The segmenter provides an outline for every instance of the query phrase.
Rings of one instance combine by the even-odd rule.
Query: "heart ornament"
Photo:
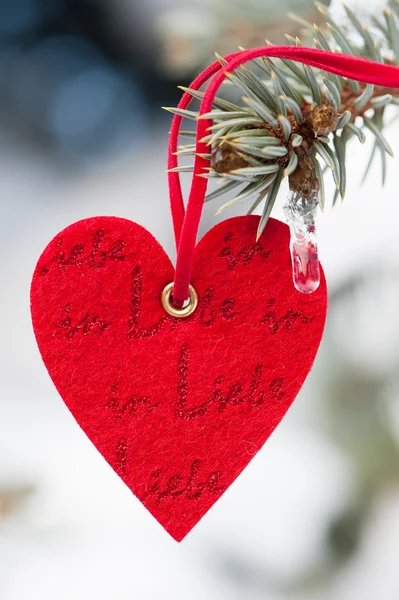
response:
[[[196,246],[191,282],[199,297],[197,310],[184,320],[167,314],[161,302],[162,291],[174,278],[174,269],[164,250],[147,230],[132,222],[118,217],[94,217],[72,224],[54,238],[40,257],[33,277],[31,299],[33,326],[42,358],[57,389],[81,428],[134,494],[176,540],[181,540],[226,490],[255,455],[284,416],[301,387],[313,363],[323,332],[327,302],[325,279],[313,295],[302,295],[292,285],[288,227],[271,218],[260,240],[255,242],[259,216],[231,218],[214,227]]]

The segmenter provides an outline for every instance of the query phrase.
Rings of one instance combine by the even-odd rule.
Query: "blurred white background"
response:
[[[366,184],[359,186],[371,147],[354,144],[348,158],[348,188],[345,202],[319,217],[320,252],[331,295],[327,329],[313,370],[289,414],[247,469],[181,545],[173,541],[133,496],[80,431],[55,390],[40,359],[31,328],[29,308],[30,279],[38,256],[51,237],[71,222],[100,213],[130,218],[151,230],[173,257],[173,244],[165,171],[169,118],[159,107],[178,101],[177,83],[186,84],[214,50],[223,52],[230,39],[216,39],[219,25],[207,3],[178,3],[172,0],[119,0],[95,2],[59,0],[2,0],[0,8],[0,172],[2,207],[1,231],[0,450],[0,600],[143,599],[206,600],[300,600],[399,599],[397,560],[399,553],[399,284],[397,159],[388,159],[388,178],[383,190],[377,163],[370,171]],[[272,14],[292,29],[271,0],[263,0],[263,22],[256,13],[256,36],[271,37],[267,24]],[[399,120],[388,127],[386,135],[399,157]],[[216,204],[209,203],[203,215],[202,232],[215,223]],[[377,13],[383,2],[349,2],[360,12]],[[312,11],[311,2],[283,2],[285,10]],[[193,47],[169,25],[190,33]],[[192,57],[192,66],[177,61],[183,55]],[[274,216],[282,219],[281,200]],[[255,10],[255,1],[248,3],[248,14]],[[339,1],[331,9],[341,16]],[[247,23],[242,36],[252,31]]]

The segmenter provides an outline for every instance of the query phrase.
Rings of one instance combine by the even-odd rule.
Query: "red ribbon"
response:
[[[362,58],[315,49],[299,47],[274,46],[243,51],[226,56],[228,64],[222,67],[219,62],[215,62],[203,71],[190,85],[191,89],[197,90],[215,74],[202,99],[199,114],[211,112],[214,98],[227,73],[231,72],[244,63],[265,56],[294,60],[351,79],[384,87],[399,88],[399,67],[374,62]],[[187,299],[196,240],[207,187],[207,178],[197,176],[205,173],[210,161],[197,155],[209,152],[209,148],[200,140],[207,135],[208,129],[212,124],[211,120],[202,119],[198,121],[196,136],[196,153],[193,178],[186,210],[185,212],[179,174],[174,172],[168,172],[171,211],[177,250],[177,258],[173,291],[173,298],[177,305],[181,305]],[[174,154],[177,150],[179,133],[182,117],[175,114],[172,122],[168,150],[168,170],[178,166],[178,157]],[[184,109],[188,107],[192,99],[190,93],[184,93],[178,107]]]

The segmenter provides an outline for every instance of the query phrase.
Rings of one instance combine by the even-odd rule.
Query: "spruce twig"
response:
[[[364,130],[374,139],[374,148],[367,170],[379,153],[381,159],[383,182],[386,176],[386,154],[392,155],[392,150],[384,135],[384,112],[389,105],[399,105],[399,90],[359,83],[291,61],[266,57],[247,64],[228,75],[228,82],[240,95],[241,103],[234,103],[221,98],[215,98],[212,111],[202,117],[214,121],[209,133],[203,141],[209,145],[211,169],[207,177],[221,179],[222,185],[207,195],[206,202],[221,197],[225,192],[236,191],[236,196],[222,205],[219,212],[241,201],[250,202],[247,213],[253,212],[263,202],[263,207],[258,234],[262,232],[276,200],[283,178],[288,177],[290,190],[306,199],[319,198],[322,211],[325,204],[325,190],[320,159],[332,173],[336,187],[332,205],[339,197],[344,198],[347,178],[346,169],[347,143],[355,137],[363,144],[366,138]],[[379,62],[399,64],[399,0],[390,0],[389,6],[380,19],[374,17],[369,30],[349,7],[344,6],[347,18],[346,26],[336,23],[323,3],[315,3],[324,23],[313,25],[294,15],[290,15],[305,33],[306,41],[286,35],[289,44],[302,45],[309,40],[315,47],[366,57]],[[171,112],[191,119],[198,119],[198,111],[167,108]],[[179,154],[184,155],[196,154],[194,143],[182,147]],[[196,98],[202,100],[203,92],[182,88]],[[190,171],[191,167],[176,167],[177,172]],[[192,132],[182,132],[183,136],[192,137]],[[216,55],[221,64],[227,64],[223,58]]]

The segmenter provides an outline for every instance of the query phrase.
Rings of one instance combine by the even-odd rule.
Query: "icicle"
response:
[[[318,287],[320,283],[320,272],[316,234],[315,220],[318,204],[318,198],[308,199],[291,192],[287,203],[284,207],[284,212],[290,228],[291,237],[290,246],[293,274],[293,280],[295,288],[302,293],[309,294],[315,291]]]

